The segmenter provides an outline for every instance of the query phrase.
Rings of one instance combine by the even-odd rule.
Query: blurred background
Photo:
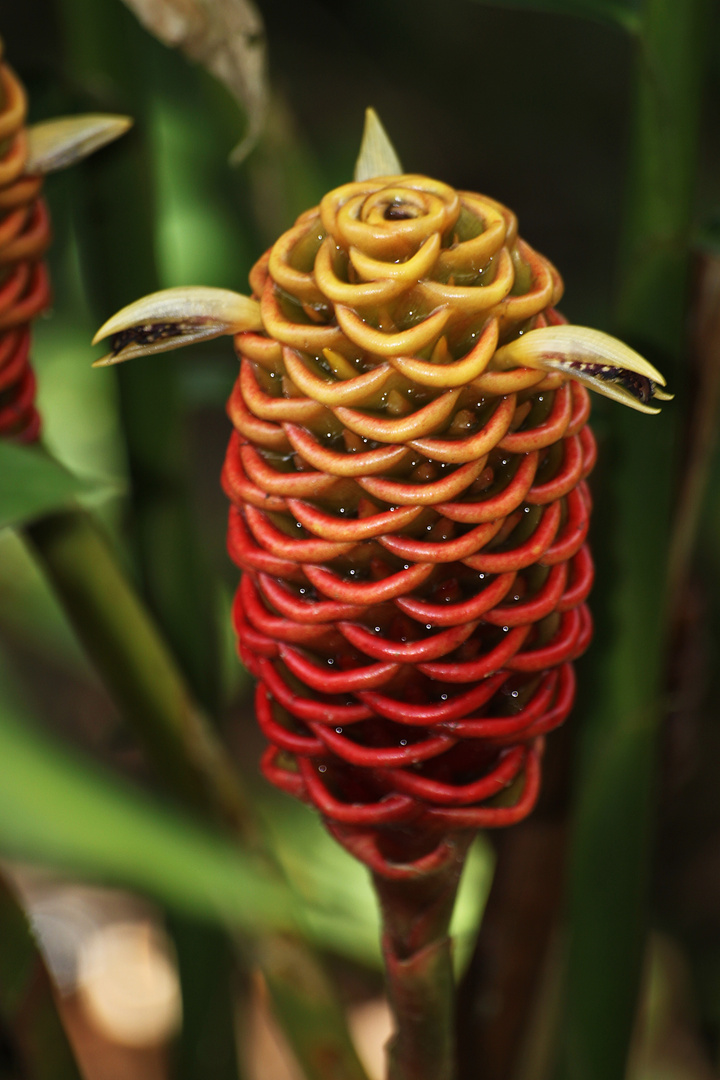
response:
[[[558,265],[567,286],[561,308],[571,321],[608,330],[633,323],[623,310],[628,178],[638,159],[633,113],[639,44],[613,20],[469,0],[259,0],[268,44],[269,88],[263,131],[243,162],[230,166],[229,156],[248,126],[248,115],[206,70],[157,41],[119,0],[0,0],[0,29],[7,58],[29,89],[31,121],[73,112],[110,111],[131,114],[136,126],[119,144],[45,185],[55,232],[50,257],[54,309],[34,327],[34,356],[46,446],[71,471],[98,482],[89,503],[111,538],[117,556],[148,602],[201,703],[216,717],[299,900],[309,936],[328,961],[359,1048],[376,1076],[389,1023],[382,999],[376,908],[364,871],[332,844],[311,812],[270,790],[255,773],[263,743],[254,723],[250,680],[235,657],[228,610],[238,575],[224,549],[226,503],[218,481],[230,425],[223,410],[238,364],[226,339],[108,371],[91,371],[93,330],[115,310],[146,292],[183,283],[246,289],[249,268],[266,247],[329,189],[351,179],[367,104],[377,108],[406,169],[491,195],[517,211],[522,236]],[[600,975],[566,948],[576,917],[585,931],[600,912],[635,930],[614,935],[621,963],[636,949],[644,974],[637,1012],[632,981],[620,1026],[634,1026],[629,1080],[704,1080],[717,1074],[720,1057],[720,664],[720,472],[709,415],[701,465],[704,481],[690,558],[683,566],[664,639],[614,657],[629,551],[646,551],[639,601],[650,624],[661,623],[670,501],[677,507],[690,466],[698,400],[712,398],[712,373],[720,364],[720,41],[717,5],[708,2],[698,56],[698,154],[690,153],[691,189],[678,284],[680,319],[666,332],[660,310],[656,334],[633,328],[678,395],[674,418],[620,417],[621,407],[598,398],[592,406],[601,459],[593,479],[598,576],[593,599],[597,644],[578,665],[581,690],[570,733],[558,733],[549,753],[547,792],[536,823],[513,839],[481,837],[473,851],[454,925],[466,1018],[481,1034],[491,1080],[576,1076],[561,1045],[568,1029],[567,986],[588,973],[578,999],[592,1004]],[[104,889],[16,857],[7,866],[42,944],[88,1080],[166,1076],[187,988],[177,981],[177,947],[187,915],[133,890]],[[41,729],[152,793],[158,785],[137,741],[98,680],[22,538],[0,531],[0,652],[4,687]],[[602,690],[614,664],[642,682],[644,669],[663,673],[660,715],[640,758],[615,761],[601,741],[618,720]],[[251,1026],[240,1039],[247,1076],[269,1080],[300,1076],[268,1015],[264,988],[248,962],[236,997],[250,1001]],[[613,819],[625,785],[646,795],[631,842],[622,823],[599,838],[585,825]],[[583,844],[601,843],[603,883],[583,873]],[[624,911],[611,901],[641,863]],[[474,942],[498,865],[484,936]],[[589,770],[593,807],[583,804],[582,783]],[[656,455],[642,474],[632,468],[649,450]],[[482,1052],[470,1039],[466,1061]],[[607,767],[595,776],[596,751]]]

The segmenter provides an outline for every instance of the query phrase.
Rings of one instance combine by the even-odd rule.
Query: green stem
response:
[[[577,782],[578,797],[570,874],[570,940],[561,1075],[569,1080],[602,1080],[623,1075],[635,1015],[646,929],[649,858],[656,780],[657,737],[662,719],[669,613],[666,584],[679,419],[678,403],[640,427],[635,414],[615,414],[607,495],[600,492],[601,512],[612,515],[610,548],[597,553],[606,593],[596,601],[605,648],[592,653],[594,692],[582,729]],[[664,370],[682,402],[681,363],[703,65],[706,0],[644,0],[637,63],[637,83],[627,208],[621,257],[616,330]]]
[[[392,879],[374,873],[373,878],[381,909],[383,929],[382,944],[388,992],[396,1023],[396,1032],[389,1046],[388,1080],[456,1080],[455,997],[449,926],[467,850],[472,837],[465,835],[450,839],[452,857],[438,872],[411,874]]]
[[[192,696],[169,651],[121,571],[105,539],[89,515],[79,511],[65,511],[48,516],[27,527],[26,534],[41,561],[83,645],[112,696],[147,747],[154,764],[170,791],[197,807],[210,805],[240,837],[253,837],[254,829],[232,764]]]

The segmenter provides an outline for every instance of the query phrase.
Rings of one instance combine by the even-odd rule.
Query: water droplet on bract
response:
[[[519,696],[519,691],[515,690],[511,692],[511,696],[514,698],[520,697]]]
[[[318,766],[318,772],[323,773],[327,771],[327,766],[323,764]]]
[[[427,630],[431,630],[432,628],[432,624],[426,624],[425,627]]]
[[[503,632],[508,632],[509,630],[509,626],[506,625],[502,627]]]
[[[442,701],[447,701],[448,699],[448,694],[444,693],[445,694],[440,695]]]
[[[303,597],[306,593],[306,589],[304,588],[300,588],[299,591],[300,595],[303,595]]]
[[[406,746],[408,744],[408,740],[406,739],[401,739],[399,743],[401,747],[402,746]]]
[[[334,663],[334,659],[331,658],[327,660],[327,664],[329,665],[333,665]]]
[[[374,629],[374,630],[376,633],[380,633],[381,631],[381,630],[380,626],[376,626]]]
[[[335,728],[336,733],[338,734],[342,734],[343,732],[343,728],[340,726],[339,726]]]

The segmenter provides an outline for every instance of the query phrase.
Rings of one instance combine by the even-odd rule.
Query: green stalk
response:
[[[199,808],[209,805],[239,836],[248,839],[255,834],[234,767],[213,732],[212,726],[199,708],[165,644],[120,569],[107,542],[90,516],[80,511],[65,511],[49,515],[28,526],[25,531],[84,647],[111,694],[147,748],[150,758],[167,788],[184,801]]]
[[[601,491],[601,512],[612,515],[609,549],[599,553],[600,575],[609,600],[600,611],[601,641],[591,660],[594,664],[591,705],[583,719],[577,783],[578,797],[570,873],[570,940],[560,1076],[569,1080],[606,1080],[623,1075],[635,1016],[647,920],[647,897],[656,777],[657,738],[663,715],[665,663],[670,615],[665,592],[680,410],[678,403],[649,421],[615,410],[606,497]],[[706,0],[644,0],[638,51],[629,186],[618,288],[617,333],[642,350],[669,376],[668,381],[683,400],[681,363],[703,65]]]

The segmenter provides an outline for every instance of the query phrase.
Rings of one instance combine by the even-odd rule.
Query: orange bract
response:
[[[555,268],[518,238],[515,215],[493,200],[421,176],[403,175],[351,183],[334,190],[284,234],[252,271],[251,284],[260,303],[265,333],[245,332],[235,338],[242,369],[228,407],[235,428],[226,459],[223,484],[232,501],[228,547],[244,573],[234,610],[242,657],[258,679],[258,719],[271,744],[263,762],[266,775],[281,787],[317,805],[336,837],[379,872],[391,873],[381,838],[407,826],[437,837],[452,831],[513,823],[529,812],[537,796],[543,735],[566,719],[575,694],[571,661],[586,648],[592,631],[585,601],[592,583],[592,563],[585,543],[590,503],[584,479],[595,461],[587,390],[560,374],[526,369],[492,370],[494,351],[524,332],[563,321],[554,309],[563,289]]]

